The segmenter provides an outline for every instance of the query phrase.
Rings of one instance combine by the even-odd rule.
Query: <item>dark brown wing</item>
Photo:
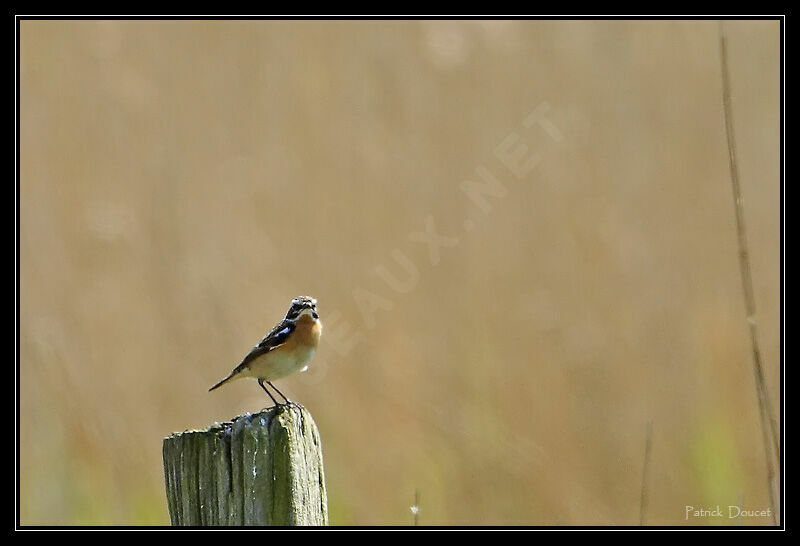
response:
[[[288,320],[284,320],[277,325],[246,355],[242,361],[226,378],[219,382],[209,389],[211,391],[221,386],[249,367],[249,363],[260,356],[284,344],[296,327],[294,322]]]
[[[239,370],[246,367],[251,361],[285,343],[288,338],[297,326],[293,321],[284,320],[273,328],[244,358],[237,368]]]

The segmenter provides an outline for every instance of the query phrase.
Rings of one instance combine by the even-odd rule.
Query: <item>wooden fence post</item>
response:
[[[215,425],[206,430],[175,433],[163,440],[163,457],[168,504],[172,526],[235,526],[250,525],[273,526],[319,526],[328,524],[327,500],[319,432],[310,414],[301,406],[293,403],[287,406],[269,408],[258,413],[241,415],[228,422]]]

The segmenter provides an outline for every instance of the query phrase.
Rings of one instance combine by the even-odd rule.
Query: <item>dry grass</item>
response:
[[[716,22],[548,22],[327,23],[231,22],[23,22],[21,30],[20,346],[21,523],[167,523],[160,450],[162,436],[265,406],[265,397],[255,383],[241,382],[206,393],[280,317],[291,297],[309,292],[319,299],[326,340],[310,373],[278,382],[278,388],[310,409],[323,434],[332,523],[338,524],[411,524],[410,501],[419,488],[425,524],[635,524],[640,516],[643,427],[655,423],[648,473],[647,524],[684,524],[684,505],[770,505],[763,483],[764,458],[741,292],[723,120]],[[727,26],[738,145],[765,381],[774,401],[779,387],[779,96],[778,23],[740,23]],[[494,148],[514,131],[542,161],[520,180],[494,156]],[[483,165],[507,190],[484,216],[459,188]],[[440,247],[439,262],[408,235],[423,231],[430,216],[440,234],[459,238],[455,246]],[[537,126],[526,130],[522,120],[545,101],[564,140],[556,142]],[[405,278],[397,255],[408,257],[417,274],[401,294],[386,284],[387,273]],[[383,298],[372,323],[356,303],[367,291]],[[358,342],[345,350],[345,321]]]
[[[735,134],[732,110],[731,87],[726,39],[724,32],[724,27],[720,26],[720,44],[723,93],[723,105],[729,156],[730,171],[734,204],[743,292],[745,303],[746,318],[748,323],[752,348],[754,374],[765,454],[767,485],[770,496],[770,503],[773,525],[778,523],[777,478],[774,468],[774,459],[779,455],[779,431],[764,374],[757,331],[757,320],[756,307],[744,216],[744,203],[736,158]]]

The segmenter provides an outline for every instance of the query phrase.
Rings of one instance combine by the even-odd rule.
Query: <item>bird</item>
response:
[[[299,371],[303,372],[307,370],[318,346],[322,331],[322,324],[317,311],[317,300],[309,296],[300,296],[292,300],[291,305],[284,319],[268,332],[260,342],[248,353],[237,367],[226,377],[211,387],[209,392],[235,379],[244,378],[256,378],[259,384],[277,406],[281,406],[264,384],[271,386],[288,404],[292,402],[270,382],[285,377]]]

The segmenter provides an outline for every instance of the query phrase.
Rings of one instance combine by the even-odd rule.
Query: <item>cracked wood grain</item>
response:
[[[163,440],[163,458],[168,507],[172,525],[177,526],[320,526],[328,524],[327,497],[319,432],[310,414],[302,406],[292,404],[288,406],[268,408],[258,413],[241,415],[228,422],[216,424],[208,429],[175,433]]]

